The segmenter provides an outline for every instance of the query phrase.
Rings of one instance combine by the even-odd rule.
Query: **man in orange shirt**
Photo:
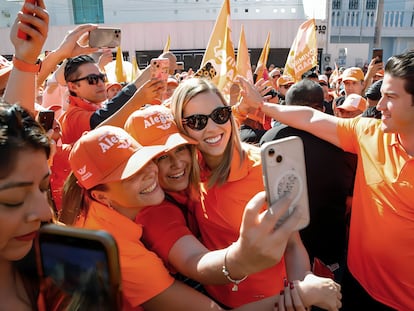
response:
[[[382,96],[376,108],[383,113],[381,120],[359,117],[347,119],[334,117],[306,107],[291,107],[263,103],[262,98],[246,80],[241,79],[244,97],[242,102],[245,109],[261,107],[262,111],[286,124],[306,131],[358,156],[358,165],[356,173],[351,221],[347,263],[349,271],[343,281],[343,310],[413,310],[414,302],[414,247],[414,220],[413,215],[414,189],[414,50],[391,57],[386,64],[384,78],[381,90]]]
[[[73,144],[84,132],[92,129],[105,122],[111,117],[109,124],[122,127],[130,113],[139,108],[143,105],[149,103],[165,89],[165,83],[160,80],[154,80],[148,81],[149,77],[145,70],[134,82],[129,84],[120,91],[117,96],[107,101],[107,96],[105,87],[106,75],[102,73],[92,57],[85,55],[81,55],[68,60],[65,67],[64,74],[65,79],[70,94],[69,99],[69,108],[61,118],[62,134],[62,142],[66,144]]]

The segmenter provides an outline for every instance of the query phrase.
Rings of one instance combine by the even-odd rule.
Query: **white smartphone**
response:
[[[169,59],[167,58],[155,58],[151,59],[150,64],[151,78],[156,78],[165,81],[167,81],[169,73]]]
[[[98,28],[89,32],[89,45],[90,47],[99,48],[114,48],[120,46],[121,42],[121,29],[117,28]]]
[[[54,292],[59,295],[61,303],[58,310],[96,310],[122,310],[121,278],[117,246],[113,237],[107,232],[100,230],[90,230],[52,224],[47,224],[42,227],[36,240],[36,255],[38,271],[41,278],[42,286],[46,293]]]
[[[282,223],[292,214],[295,209],[299,209],[298,217],[300,218],[296,230],[304,229],[309,223],[309,205],[307,189],[306,168],[303,143],[300,137],[294,136],[288,137],[268,142],[261,146],[261,153],[264,183],[266,192],[267,200],[269,206],[276,202],[280,198],[289,193],[293,196],[293,200],[286,214],[282,216],[276,225],[277,228]]]

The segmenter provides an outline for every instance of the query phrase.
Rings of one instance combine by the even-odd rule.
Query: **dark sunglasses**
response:
[[[100,80],[105,83],[107,80],[107,78],[105,74],[99,73],[101,74],[90,74],[84,77],[70,81],[68,82],[76,82],[84,80],[88,80],[87,81],[89,85],[96,85],[99,83],[99,79]]]
[[[208,121],[208,118],[210,118],[217,124],[225,124],[230,119],[231,113],[231,106],[224,106],[220,107],[214,109],[209,115],[199,114],[195,114],[185,118],[183,118],[182,124],[188,126],[190,129],[199,131],[204,129],[207,125]]]

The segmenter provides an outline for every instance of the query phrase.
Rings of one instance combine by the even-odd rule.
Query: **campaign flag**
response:
[[[253,77],[250,58],[245,37],[244,27],[242,24],[241,29],[240,36],[238,45],[237,60],[236,62],[237,74],[243,77],[249,81],[249,82],[253,83]]]
[[[317,44],[315,26],[315,19],[310,19],[302,24],[299,28],[288,55],[284,70],[284,74],[292,76],[296,81],[301,80],[302,74],[309,70],[317,65],[317,53],[318,55]]]
[[[256,81],[258,81],[260,79],[265,77],[267,73],[267,66],[266,68],[269,53],[270,49],[270,33],[268,33],[265,43],[260,56],[256,67],[261,70],[258,70],[257,75]]]
[[[329,85],[330,85],[337,80],[340,75],[339,76],[339,71],[337,63],[335,62],[334,70],[330,76],[329,79]]]
[[[127,78],[126,79],[126,74],[123,67],[123,58],[122,51],[120,46],[118,46],[117,49],[115,65],[115,71],[116,81],[119,82],[126,82]]]
[[[132,56],[131,62],[132,64],[131,81],[133,81],[139,76],[141,72],[138,66],[137,61],[135,56]]]
[[[169,52],[170,48],[170,35],[168,35],[167,41],[164,47],[163,52],[164,53]]]
[[[204,67],[210,62],[216,73],[212,80],[221,91],[225,94],[229,92],[230,87],[236,76],[236,64],[233,44],[231,40],[230,15],[230,4],[229,0],[224,0],[223,4],[216,21],[207,46],[200,68]]]

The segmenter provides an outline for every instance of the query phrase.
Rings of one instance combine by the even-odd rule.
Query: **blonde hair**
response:
[[[209,92],[217,95],[224,106],[230,106],[223,95],[211,81],[201,78],[191,78],[180,83],[180,84],[174,92],[171,101],[171,109],[180,132],[191,137],[191,136],[182,124],[184,108],[190,100],[199,94]],[[230,117],[231,127],[231,133],[229,142],[225,150],[223,158],[218,167],[213,170],[208,182],[208,187],[211,187],[216,184],[221,185],[227,181],[230,171],[234,151],[239,153],[241,161],[238,165],[241,165],[245,157],[245,153],[242,148],[241,141],[238,132],[238,128],[233,116]],[[193,176],[190,176],[191,184],[198,185],[200,181],[200,169],[197,157],[197,153],[193,153]]]

